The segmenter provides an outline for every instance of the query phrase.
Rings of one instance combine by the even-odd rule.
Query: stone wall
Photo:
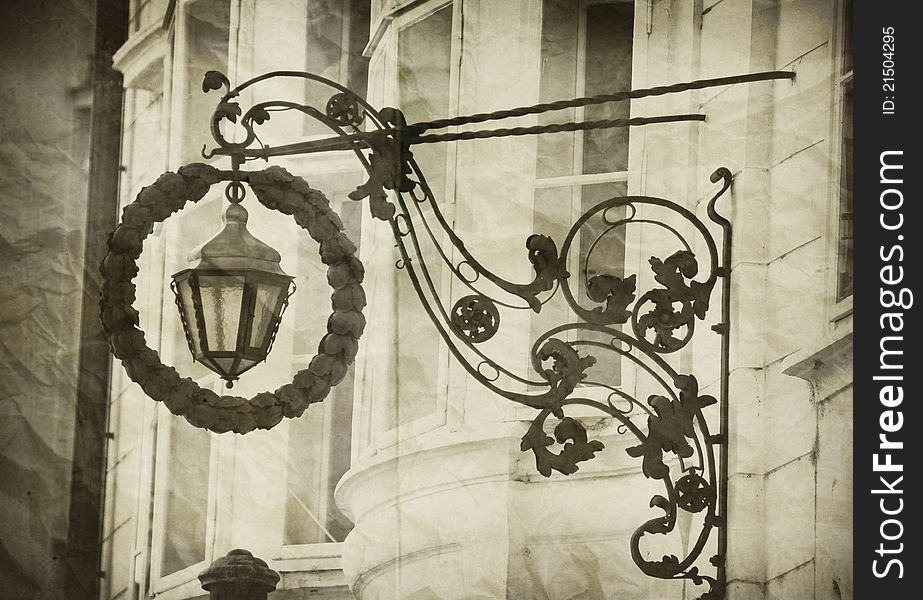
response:
[[[83,258],[85,233],[90,101],[89,85],[94,47],[94,1],[43,2],[23,1],[4,2],[0,11],[0,171],[0,393],[0,589],[7,599],[60,598],[65,574],[65,551],[74,435],[81,306],[83,301],[93,301],[94,294],[83,295]]]

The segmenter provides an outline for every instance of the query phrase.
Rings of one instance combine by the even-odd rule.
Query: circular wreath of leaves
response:
[[[222,395],[200,387],[190,378],[182,378],[174,368],[161,363],[157,352],[147,346],[137,313],[132,306],[135,296],[135,286],[132,281],[139,271],[136,262],[142,252],[143,241],[153,230],[153,226],[181,209],[187,201],[196,202],[203,198],[213,184],[230,179],[228,175],[206,164],[194,163],[164,174],[152,185],[141,190],[135,201],[124,208],[121,222],[108,238],[109,251],[101,265],[100,317],[113,354],[121,360],[129,377],[154,400],[163,402],[172,413],[183,416],[194,426],[220,433],[231,431],[242,434],[257,429],[271,429],[285,417],[299,417],[310,404],[322,401],[333,386],[342,381],[358,350],[358,340],[366,324],[362,311],[367,301],[361,284],[364,274],[363,265],[355,255],[356,247],[343,232],[343,224],[323,193],[310,187],[306,181],[277,166],[249,173],[247,181],[260,202],[268,208],[290,215],[318,243],[321,260],[327,267],[327,279],[332,289],[332,311],[327,322],[327,331],[307,368],[298,372],[291,382],[272,392],[262,392],[250,398]]]

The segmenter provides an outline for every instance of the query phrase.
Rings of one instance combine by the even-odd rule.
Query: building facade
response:
[[[132,0],[128,41],[113,59],[125,82],[120,202],[125,205],[162,173],[202,159],[217,98],[200,92],[203,72],[218,69],[236,83],[268,71],[311,71],[359,92],[375,107],[396,106],[413,122],[687,81],[774,70],[794,71],[795,79],[724,86],[524,117],[514,125],[700,113],[705,121],[428,144],[412,149],[443,215],[481,262],[505,278],[528,281],[532,272],[523,244],[533,231],[561,239],[581,213],[612,195],[666,197],[704,219],[715,168],[727,167],[735,178],[720,206],[734,226],[731,308],[727,589],[729,598],[852,598],[851,567],[851,68],[847,6],[834,0],[755,2],[744,0],[268,0]],[[697,598],[704,590],[693,584],[648,578],[638,570],[627,549],[634,529],[651,516],[652,489],[617,422],[589,413],[574,413],[606,448],[574,474],[542,477],[519,443],[535,411],[506,402],[469,376],[443,344],[410,284],[389,228],[347,195],[365,180],[365,171],[352,153],[329,152],[273,160],[327,195],[366,266],[367,324],[355,365],[325,401],[270,430],[238,435],[199,430],[146,397],[117,365],[112,375],[101,598],[204,598],[196,575],[231,548],[246,547],[283,576],[274,598]],[[277,248],[297,285],[269,359],[238,381],[236,393],[246,396],[284,384],[309,361],[325,330],[329,291],[316,247],[288,218],[250,202],[250,231]],[[216,186],[206,198],[157,226],[145,242],[136,304],[149,346],[201,386],[219,391],[224,382],[191,360],[167,281],[186,265],[186,254],[219,228],[223,198]],[[483,348],[525,372],[536,335],[574,319],[566,304],[550,302],[539,313],[519,310]],[[593,267],[590,236],[575,244],[573,263],[588,265],[577,286],[585,293],[594,268],[621,276],[639,272],[661,240],[627,232],[600,245],[603,267]],[[675,367],[697,375],[703,393],[718,394],[718,345],[696,341],[672,358]],[[260,127],[261,142],[272,146],[325,136],[314,118],[286,113]],[[240,99],[244,103],[279,98],[322,106],[328,96],[301,78],[280,78]],[[616,357],[598,367],[610,388],[640,394],[642,378],[630,362]],[[447,299],[463,296],[466,288],[446,267],[432,269],[432,288]],[[421,257],[435,259],[447,240],[437,233]],[[659,553],[683,552],[683,536]]]
[[[0,9],[0,101],[4,105],[0,120],[0,251],[3,291],[0,295],[0,412],[3,416],[0,432],[0,592],[6,598],[60,599],[78,596],[95,597],[98,581],[100,512],[105,449],[105,407],[110,361],[98,317],[99,262],[104,254],[106,233],[114,227],[118,177],[122,76],[112,69],[112,54],[126,39],[126,13],[112,0],[77,0],[67,3],[5,2]]]

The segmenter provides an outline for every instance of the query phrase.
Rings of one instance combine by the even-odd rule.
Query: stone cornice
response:
[[[166,31],[156,22],[131,35],[127,41],[113,56],[113,67],[124,75],[124,88],[138,88],[157,91],[163,88],[162,74],[158,78],[157,74],[162,73],[162,63],[165,57],[166,45]]]

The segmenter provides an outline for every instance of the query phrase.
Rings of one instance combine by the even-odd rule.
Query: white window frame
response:
[[[349,60],[348,52],[351,47],[351,33],[352,5],[358,0],[342,0],[340,43],[341,53],[336,77],[330,79],[345,86],[347,82],[349,71]],[[301,141],[307,141],[328,138],[334,133],[328,130],[321,133],[307,133],[310,125],[317,122],[313,117],[305,114],[302,128],[304,132]],[[306,80],[304,90],[315,89],[323,84],[312,80]],[[310,4],[305,2],[305,11],[310,11]],[[314,107],[323,112],[325,108],[323,105]],[[305,27],[307,27],[308,17],[306,13],[305,18]],[[307,67],[307,56],[305,56],[305,67]],[[330,89],[330,94],[334,94],[334,90]]]
[[[582,186],[609,183],[626,183],[627,194],[631,194],[630,170],[582,175],[585,131],[575,131],[572,175],[545,177],[535,177],[533,190],[571,187],[571,223],[575,222],[582,214]],[[576,78],[575,97],[586,96],[586,71],[587,11],[591,5],[618,4],[624,0],[578,0],[579,8],[576,66]],[[620,383],[613,387],[625,391],[634,390],[636,381],[634,369],[626,368],[625,360],[620,358]],[[640,251],[631,255],[626,250],[624,258],[625,273],[639,273],[642,265]],[[571,416],[598,416],[598,411],[588,406],[576,405],[569,407],[568,412]],[[534,410],[516,406],[507,420],[532,420]],[[568,256],[567,268],[570,273],[580,273],[580,254],[579,250]],[[635,35],[640,12],[635,10],[632,31],[632,63],[638,53],[638,41]],[[625,249],[638,248],[639,236],[626,228]],[[595,398],[598,393],[609,396],[604,387],[580,386],[581,392]],[[581,122],[586,119],[586,107],[575,107],[574,121]],[[632,164],[632,142],[629,138],[628,150],[629,154],[628,165]],[[569,322],[576,320],[574,313],[568,308]],[[632,78],[636,71],[632,68]],[[579,245],[579,236],[575,239]]]
[[[281,509],[283,514],[282,523],[283,530],[279,532],[279,544],[278,559],[285,560],[340,557],[343,540],[335,540],[326,530],[324,523],[327,519],[329,509],[327,489],[323,489],[319,507],[306,506],[319,521],[319,526],[331,541],[307,543],[286,544],[284,533],[287,503],[290,492],[287,467],[282,488]],[[319,479],[321,488],[325,488],[326,482],[330,482],[330,461],[333,415],[333,402],[325,401],[318,404],[309,406],[307,410],[323,410],[323,415],[321,440],[322,446],[319,464],[321,469]],[[293,459],[288,454],[289,438],[292,434],[291,427],[293,422],[290,418],[285,424],[286,436],[286,463]],[[311,357],[294,355],[294,369],[299,369],[309,362]],[[304,501],[299,498],[296,502],[300,503]],[[349,446],[354,445],[352,438]],[[355,435],[351,430],[351,438]],[[310,515],[304,518],[311,519]]]
[[[172,573],[164,573],[164,545],[169,532],[166,527],[166,508],[171,481],[171,467],[170,445],[176,421],[183,418],[172,415],[164,405],[158,405],[157,449],[155,455],[155,486],[152,525],[151,572],[150,593],[166,600],[185,598],[191,593],[198,593],[201,588],[197,575],[211,563],[214,556],[214,545],[217,529],[217,502],[219,445],[214,433],[201,430],[210,437],[208,464],[208,480],[206,497],[205,536],[204,554],[202,560]],[[218,387],[217,376],[211,374],[196,382],[201,386]]]
[[[853,307],[853,293],[838,300],[839,277],[840,209],[841,193],[840,184],[844,166],[842,162],[843,112],[843,86],[853,78],[853,70],[843,74],[846,37],[850,32],[845,31],[845,5],[851,0],[840,0],[835,5],[836,16],[831,37],[831,61],[832,67],[831,98],[832,102],[829,151],[830,163],[830,179],[826,236],[827,240],[826,251],[829,266],[826,287],[829,300],[827,310],[827,320],[828,333],[833,333],[845,327],[851,330]]]
[[[164,573],[163,554],[165,541],[170,532],[166,530],[166,506],[171,480],[170,444],[175,426],[182,418],[171,414],[165,406],[157,404],[157,433],[153,458],[154,495],[150,525],[150,579],[147,592],[164,600],[178,600],[201,594],[201,585],[196,576],[214,560],[216,540],[221,524],[217,522],[219,486],[223,484],[220,474],[221,440],[210,431],[202,430],[209,438],[209,452],[207,468],[208,480],[206,495],[205,534],[204,555],[200,561],[172,573]],[[170,133],[168,137],[168,162],[174,162],[189,151],[182,143],[189,116],[184,106],[191,82],[187,81],[182,71],[177,72],[174,67],[185,69],[189,53],[186,29],[186,18],[190,7],[202,0],[180,0],[172,14],[172,22],[169,34],[173,51],[168,54],[164,63],[165,83],[164,108],[180,118],[170,118]],[[172,296],[168,293],[161,300],[161,331],[182,331],[177,312],[173,307]],[[188,352],[184,336],[177,341],[170,336],[162,336],[160,351],[166,363],[170,365],[172,356],[179,352]],[[196,213],[210,213],[217,220],[219,202],[201,202],[187,209],[186,218],[203,218]],[[162,259],[166,261],[177,232],[159,223],[154,235],[167,236],[161,247],[163,251]],[[194,379],[202,389],[211,389],[219,393],[223,386],[217,375],[209,372]],[[229,31],[233,31],[239,20],[236,0],[228,0],[230,12]],[[228,69],[233,69],[234,39],[228,39]]]
[[[461,15],[462,3],[449,0],[431,0],[422,2],[409,2],[384,19],[389,27],[377,43],[384,58],[384,86],[379,92],[381,106],[394,106],[399,96],[398,84],[399,36],[401,31],[448,7],[452,12],[452,27],[449,82],[449,114],[456,114],[458,109],[459,71],[461,53],[462,21]],[[370,445],[364,449],[364,454],[390,448],[446,426],[448,417],[449,350],[440,338],[438,359],[432,367],[437,369],[437,386],[434,392],[436,405],[433,412],[413,420],[388,428],[386,416],[396,398],[397,388],[393,388],[394,395],[390,397],[365,390],[361,391],[363,403],[371,402]],[[445,187],[433,191],[444,215],[451,223],[455,198],[456,144],[449,141],[446,145]],[[441,297],[449,297],[452,282],[445,268],[432,273]],[[406,274],[398,271],[398,285],[411,285]],[[443,247],[448,249],[446,240],[442,240]],[[455,131],[453,127],[445,131]],[[377,42],[373,39],[370,46]]]

